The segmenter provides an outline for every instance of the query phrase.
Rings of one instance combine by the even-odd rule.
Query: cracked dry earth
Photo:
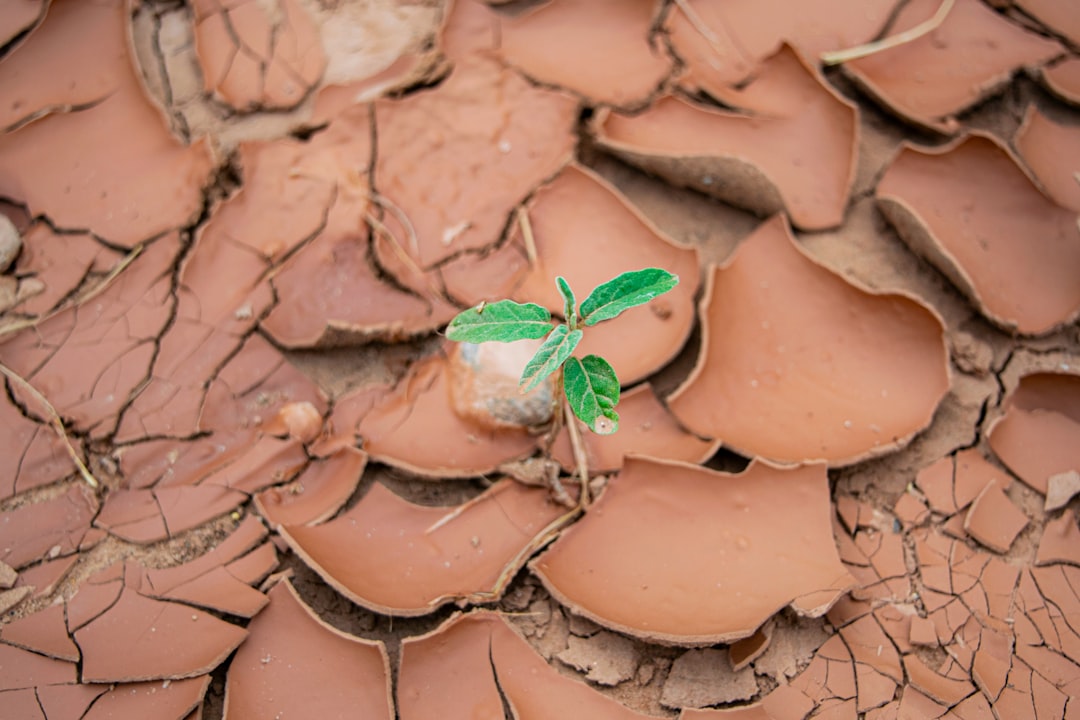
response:
[[[7,0],[0,12],[0,543],[0,716],[6,719],[427,718],[1080,719],[1080,5],[1053,0],[551,0],[544,2],[377,0]],[[679,274],[678,289],[591,331],[580,351],[608,356],[624,383],[619,433],[583,438],[595,500],[582,516],[559,502],[580,492],[570,434],[538,435],[550,397],[518,398],[513,381],[530,347],[450,347],[439,332],[460,308],[506,296],[562,310],[554,275],[581,289],[645,265]],[[883,38],[897,39],[862,57],[834,54]]]

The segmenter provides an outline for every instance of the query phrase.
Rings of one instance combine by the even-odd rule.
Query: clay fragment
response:
[[[280,528],[279,533],[300,557],[333,587],[354,602],[377,612],[401,616],[423,615],[450,601],[486,602],[498,599],[508,579],[522,566],[539,538],[549,538],[549,526],[566,511],[548,500],[546,489],[528,488],[511,480],[503,480],[476,498],[458,507],[417,506],[400,498],[377,482],[353,508],[326,523],[314,526],[294,525]]]
[[[684,430],[657,397],[651,385],[646,382],[621,395],[618,407],[620,418],[619,432],[606,436],[588,432],[584,424],[579,424],[589,470],[594,473],[614,472],[621,468],[627,454],[645,455],[653,458],[675,460],[697,464],[703,463],[719,449],[721,440],[706,441]],[[569,431],[564,429],[557,437],[551,449],[552,456],[570,473],[576,466],[569,439]]]
[[[633,677],[638,666],[637,654],[631,641],[620,635],[604,631],[600,631],[586,638],[579,637],[572,635],[567,638],[568,648],[556,655],[559,660],[584,672],[587,679],[600,685],[611,686],[617,685]]]
[[[77,681],[77,670],[75,664],[41,655],[10,645],[0,643],[0,691],[16,690],[35,686],[73,683]]]
[[[954,132],[960,127],[955,116],[995,92],[1008,82],[1017,68],[1038,66],[1060,54],[1062,49],[1058,43],[1027,31],[1006,19],[978,0],[957,0],[944,21],[931,32],[905,43],[844,64],[844,71],[877,100],[906,120],[940,132]],[[919,0],[905,4],[891,27],[891,34],[902,32],[930,18],[941,4],[936,0]]]
[[[267,4],[252,1],[222,5],[214,0],[195,0],[193,7],[195,15],[195,45],[207,91],[214,93],[234,109],[243,112],[259,109],[285,110],[294,107],[302,101],[322,75],[326,62],[318,28],[302,3],[297,0],[280,0]]]
[[[902,446],[927,425],[950,383],[941,319],[916,300],[899,294],[870,294],[821,266],[799,249],[785,220],[779,216],[764,224],[741,244],[725,266],[712,270],[701,306],[704,331],[699,361],[689,378],[669,399],[669,408],[686,427],[703,437],[716,437],[743,454],[794,464],[822,460],[832,465],[846,465]]]
[[[1080,269],[1080,235],[1075,212],[1050,200],[1031,182],[1009,150],[991,136],[975,133],[943,147],[925,151],[908,145],[895,158],[877,186],[876,194],[878,205],[907,244],[928,259],[974,302],[983,314],[1003,328],[1025,334],[1043,334],[1080,315],[1080,286],[1073,281]]]
[[[364,640],[344,633],[328,625],[301,601],[291,583],[286,580],[278,583],[269,591],[270,605],[248,626],[249,636],[230,663],[226,688],[224,718],[268,717],[273,715],[335,717],[394,718],[390,686],[390,669],[385,647],[381,642]]]
[[[972,503],[964,523],[964,530],[982,544],[1001,553],[1007,552],[1014,539],[1028,524],[1028,517],[1011,502],[998,485],[992,481]]]
[[[316,525],[327,520],[338,512],[352,495],[358,484],[367,462],[368,454],[354,448],[342,448],[322,461],[311,464],[290,484],[265,490],[254,497],[258,512],[273,526],[288,525]]]
[[[82,720],[111,720],[115,718],[142,718],[153,717],[160,720],[185,720],[200,705],[210,683],[210,675],[164,683],[160,682],[130,683],[119,684],[107,690],[82,717]]]
[[[663,50],[663,43],[652,41],[651,32],[657,13],[657,4],[652,0],[559,0],[547,3],[516,16],[500,17],[498,24],[500,55],[527,76],[545,85],[553,85],[570,90],[585,97],[590,103],[630,107],[640,106],[649,100],[672,70],[673,63]]]
[[[688,651],[676,659],[665,682],[660,701],[663,705],[674,708],[690,707],[695,708],[749,699],[758,693],[758,686],[752,670],[746,669],[737,672],[733,670],[726,652],[710,648]]]
[[[989,443],[994,452],[1021,480],[1040,493],[1047,494],[1050,477],[1080,469],[1080,377],[1068,374],[1036,373],[1022,377],[1018,386],[1006,400],[1005,414],[994,422],[989,429]]]
[[[648,716],[629,710],[622,704],[555,670],[496,614],[480,611],[453,617],[430,634],[403,640],[397,687],[398,711],[401,720],[420,720],[437,716],[446,720],[469,720],[473,718],[513,717],[522,720],[549,718],[587,717],[599,720],[645,720]]]
[[[837,50],[861,44],[874,38],[884,26],[894,6],[891,1],[855,2],[848,0],[833,0],[794,4],[778,0],[739,0],[717,4],[700,0],[687,0],[676,5],[668,15],[665,25],[676,53],[688,64],[679,84],[693,91],[703,91],[719,97],[754,74],[765,59],[777,51],[783,41],[790,43],[808,57],[815,57],[824,51]]]
[[[23,506],[11,511],[0,514],[0,561],[18,570],[37,560],[73,554],[77,551],[98,509],[97,499],[85,484],[80,483],[72,486],[63,494],[51,500]]]
[[[63,604],[56,604],[32,614],[0,626],[0,641],[51,657],[76,663],[80,659],[79,652],[68,633]]]
[[[448,389],[447,358],[440,354],[422,360],[413,365],[394,391],[383,399],[360,420],[356,431],[363,440],[363,449],[374,459],[429,477],[467,477],[493,472],[500,464],[532,454],[534,439],[523,429],[489,430],[467,420],[453,410]]]
[[[1037,551],[1036,565],[1044,565],[1059,562],[1065,562],[1080,565],[1080,529],[1077,525],[1076,517],[1071,509],[1067,509],[1059,518],[1049,521],[1046,525]]]
[[[1044,84],[1054,93],[1063,99],[1075,105],[1080,104],[1080,58],[1070,57],[1061,62],[1044,67],[1041,74]]]
[[[27,31],[41,20],[48,6],[47,0],[19,0],[11,5],[0,18],[0,46],[5,46],[22,33]]]
[[[643,306],[632,308],[614,319],[590,327],[575,352],[580,358],[593,352],[608,359],[623,384],[628,386],[655,372],[677,355],[690,333],[694,320],[693,298],[699,284],[698,251],[679,244],[662,232],[609,183],[582,166],[571,165],[535,193],[527,209],[536,260],[512,296],[517,301],[538,303],[561,316],[565,305],[552,278],[563,275],[582,301],[593,288],[623,272],[657,266],[677,275],[681,281],[673,290]],[[513,243],[523,243],[523,230],[520,221],[511,230]]]
[[[529,565],[553,595],[572,610],[610,628],[648,640],[690,646],[728,642],[750,636],[773,614],[788,604],[800,615],[822,616],[853,582],[837,556],[829,524],[830,512],[822,465],[782,471],[756,462],[740,475],[720,473],[681,463],[630,457],[588,514]],[[774,528],[799,528],[800,542],[791,547],[776,546]],[[762,575],[762,553],[768,554],[769,574]]]
[[[426,271],[462,252],[491,248],[499,239],[512,209],[543,181],[569,161],[573,150],[576,103],[565,95],[530,85],[523,77],[491,59],[476,59],[458,66],[438,87],[395,100],[382,100],[375,103],[374,120],[378,133],[378,159],[373,173],[375,189],[400,212],[387,212],[382,220],[396,239],[398,253],[385,238],[375,247],[381,263],[388,266],[400,265],[397,255],[405,252],[414,266]],[[439,117],[439,132],[429,132],[432,117]],[[408,285],[417,286],[416,278],[398,277]],[[403,225],[400,214],[408,219],[411,231]],[[475,187],[485,187],[485,192],[472,192]]]
[[[175,679],[193,677],[207,673],[221,663],[248,636],[246,631],[199,610],[175,603],[150,599],[126,587],[113,605],[74,633],[74,638],[82,652],[82,678],[88,682],[128,682],[157,679]]]
[[[1048,0],[1016,0],[1016,5],[1025,12],[1029,14],[1056,34],[1061,35],[1075,45],[1080,45],[1080,16],[1073,8]]]
[[[34,89],[33,112],[59,105],[91,105],[76,112],[49,115],[0,137],[0,194],[26,203],[35,215],[44,214],[60,227],[87,229],[117,245],[130,247],[195,219],[202,207],[202,188],[213,166],[208,143],[200,142],[186,148],[172,137],[157,111],[143,95],[132,55],[127,49],[125,3],[117,0],[107,3],[57,2],[23,47],[31,50],[27,80]],[[45,60],[72,69],[46,74],[57,79],[43,84],[36,79]],[[68,95],[72,82],[78,89]],[[22,118],[9,116],[7,120],[17,122]]]
[[[40,391],[71,426],[102,438],[112,432],[119,421],[117,415],[149,371],[156,338],[168,320],[171,309],[169,269],[179,248],[179,236],[171,234],[157,240],[137,257],[103,290],[93,299],[93,311],[82,312],[80,307],[70,308],[37,324],[33,332],[21,332],[7,339],[3,346],[6,364]],[[17,390],[16,395],[32,408],[38,404],[33,398]]]
[[[757,75],[747,84],[725,94],[724,101],[744,111],[721,111],[694,105],[676,96],[665,96],[642,113],[631,116],[601,112],[594,121],[599,142],[623,158],[678,185],[686,186],[767,217],[784,209],[798,228],[817,230],[841,225],[855,174],[859,136],[857,107],[829,86],[822,75],[799,54],[786,45],[764,63]]]
[[[1080,212],[1080,183],[1076,178],[1076,168],[1080,166],[1080,129],[1056,123],[1038,111],[1037,106],[1031,105],[1025,115],[1023,122],[1014,139],[1015,146],[1020,156],[1050,197],[1060,205]]]
[[[74,471],[74,466],[61,441],[52,428],[25,417],[20,410],[5,397],[0,399],[0,457],[12,459],[0,465],[0,501],[25,491],[58,481]]]

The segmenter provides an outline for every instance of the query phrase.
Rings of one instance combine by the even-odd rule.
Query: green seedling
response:
[[[563,277],[556,277],[556,283],[564,302],[563,322],[555,322],[546,308],[533,303],[522,304],[509,300],[481,304],[457,315],[448,326],[447,335],[450,340],[469,343],[502,342],[546,338],[524,370],[520,379],[520,391],[528,392],[549,376],[555,376],[556,402],[560,404],[560,387],[572,412],[596,434],[609,434],[617,431],[619,416],[615,410],[620,394],[620,383],[611,364],[597,354],[579,358],[573,355],[584,334],[586,328],[616,317],[627,309],[644,304],[674,288],[679,282],[678,277],[662,269],[648,268],[624,273],[596,287],[578,307],[573,291]]]

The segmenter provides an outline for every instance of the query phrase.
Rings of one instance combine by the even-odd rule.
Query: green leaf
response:
[[[580,341],[583,333],[580,329],[571,331],[566,325],[559,324],[524,368],[519,384],[522,388],[522,392],[528,392],[538,385],[542,380],[554,372],[569,357]]]
[[[577,305],[577,300],[574,296],[574,291],[570,289],[570,283],[566,282],[566,278],[561,275],[555,278],[555,284],[559,286],[559,291],[562,295],[563,299],[563,317],[566,318],[566,324],[573,328],[577,326],[577,320],[576,313],[574,309]]]
[[[679,277],[660,268],[648,268],[642,270],[627,272],[595,288],[581,304],[580,315],[585,324],[590,326],[617,316],[627,309],[646,303],[656,297],[673,289],[679,283]]]
[[[536,339],[544,337],[552,328],[550,312],[546,308],[532,303],[521,304],[507,299],[489,304],[482,304],[458,314],[448,325],[446,334],[449,339],[460,342],[479,343],[492,341],[511,342],[523,339]]]
[[[576,416],[588,425],[591,430],[598,434],[610,434],[617,431],[619,417],[614,408],[618,402],[620,394],[619,382],[614,370],[608,362],[599,356],[589,355],[582,359],[572,357],[567,360],[564,369],[564,390],[571,408]]]

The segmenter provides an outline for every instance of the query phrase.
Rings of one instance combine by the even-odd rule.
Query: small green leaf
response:
[[[544,337],[552,328],[550,312],[546,308],[532,303],[521,304],[507,299],[489,304],[482,304],[458,314],[448,325],[446,334],[449,339],[460,342],[479,343],[492,341],[503,342],[511,342],[523,339],[536,339]]]
[[[577,324],[576,311],[575,313],[576,301],[574,294],[565,278],[557,275],[556,282],[559,290],[564,300],[564,317],[567,323],[571,328],[575,328]]]
[[[580,315],[585,324],[590,326],[617,316],[627,309],[646,303],[656,297],[673,289],[679,283],[679,277],[660,268],[648,268],[642,270],[627,272],[595,288],[581,304]]]
[[[617,431],[619,417],[614,408],[618,402],[620,394],[619,382],[614,370],[607,361],[597,355],[589,355],[582,359],[572,357],[567,360],[564,369],[564,388],[567,399],[575,415],[589,426],[592,431],[598,434],[610,434]]]
[[[569,357],[580,341],[583,334],[581,330],[570,331],[566,325],[559,324],[524,368],[519,384],[523,392],[528,392],[538,385],[541,381],[552,373]]]

